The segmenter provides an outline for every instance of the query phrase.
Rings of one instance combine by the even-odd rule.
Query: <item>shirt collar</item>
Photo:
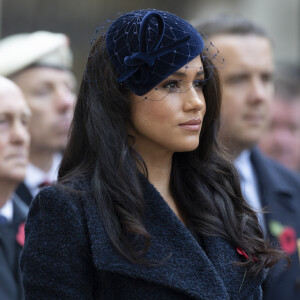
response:
[[[10,198],[1,209],[0,207],[0,214],[7,218],[7,219],[10,223],[13,219],[13,202]]]
[[[237,169],[240,174],[244,179],[248,179],[253,176],[252,164],[250,158],[250,154],[251,154],[250,150],[244,150],[236,159],[234,163]]]
[[[39,188],[38,187],[41,183],[42,182],[46,180],[52,182],[56,181],[57,180],[58,170],[62,155],[60,154],[55,154],[53,158],[53,160],[51,168],[49,172],[45,172],[36,166],[30,163],[27,167],[26,176],[24,181],[26,185],[32,193],[34,195],[35,195]]]

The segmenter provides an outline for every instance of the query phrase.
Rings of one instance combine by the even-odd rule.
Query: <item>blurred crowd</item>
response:
[[[63,34],[39,31],[27,34],[17,34],[0,40],[0,75],[6,77],[1,77],[0,85],[0,200],[0,299],[23,299],[23,294],[20,270],[18,264],[20,254],[24,241],[24,223],[31,201],[41,188],[54,182],[57,177],[58,168],[67,140],[69,128],[71,123],[76,95],[76,81],[72,71],[72,55],[68,37]]]
[[[271,271],[265,282],[265,299],[300,299],[300,115],[300,66],[275,66],[272,54],[273,46],[267,33],[262,28],[244,19],[220,17],[199,25],[198,30],[205,33],[225,60],[225,65],[219,72],[222,85],[222,97],[220,138],[234,161],[240,175],[242,191],[246,199],[257,213],[266,238],[279,245],[291,258],[291,266],[287,271],[281,266]],[[0,293],[0,299],[23,299],[22,276],[18,261],[24,242],[24,226],[27,212],[34,196],[44,187],[56,181],[58,169],[67,141],[76,99],[76,80],[72,72],[72,54],[68,37],[61,33],[40,31],[32,33],[11,35],[0,40]]]
[[[264,153],[283,164],[288,168],[296,172],[300,172],[300,66],[290,65],[281,66],[279,65],[276,71],[275,78],[275,92],[273,97],[273,101],[270,112],[271,118],[266,131],[262,136],[259,143],[259,146]]]

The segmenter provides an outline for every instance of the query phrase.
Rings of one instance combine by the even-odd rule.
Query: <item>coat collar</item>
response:
[[[296,182],[293,174],[276,162],[271,160],[263,155],[257,148],[254,148],[251,153],[251,159],[258,178],[258,181],[260,190],[261,200],[267,211],[265,217],[269,234],[270,234],[270,222],[275,221],[285,226],[289,226],[293,228],[298,228],[299,205],[298,201],[299,195],[299,180]],[[277,236],[276,238],[271,235],[274,242],[277,243]],[[298,188],[298,191],[295,189]]]
[[[144,195],[146,204],[145,219],[145,225],[151,236],[151,246],[145,258],[150,261],[162,261],[158,265],[151,267],[140,265],[134,265],[129,262],[114,249],[104,229],[96,204],[92,198],[84,200],[83,204],[87,217],[87,223],[90,236],[93,260],[95,267],[99,270],[109,271],[140,279],[180,291],[196,299],[240,299],[239,290],[242,284],[245,271],[232,263],[241,259],[235,248],[223,239],[216,237],[208,237],[203,239],[205,252],[199,245],[190,232],[175,215],[158,192],[146,179],[144,185]],[[254,279],[244,281],[242,288],[243,297],[247,297],[262,281],[262,274]]]
[[[251,152],[251,160],[253,164],[255,170],[258,177],[264,188],[264,191],[280,194],[285,194],[292,197],[296,191],[293,186],[286,179],[283,174],[279,172],[275,169],[275,165],[282,169],[282,167],[274,161],[266,157],[255,147]]]

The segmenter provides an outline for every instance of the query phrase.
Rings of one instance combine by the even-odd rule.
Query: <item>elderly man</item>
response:
[[[26,167],[28,162],[30,138],[28,130],[30,115],[30,110],[20,90],[14,83],[7,79],[0,76],[0,299],[15,300],[23,299],[23,293],[21,275],[18,264],[20,255],[24,242],[24,222],[27,211],[27,206],[13,193],[20,182],[24,179],[26,172]]]
[[[300,81],[300,69],[297,69],[293,66],[288,66],[285,68],[280,68],[275,83],[275,92],[274,101],[271,110],[271,122],[266,132],[260,140],[259,147],[265,154],[273,158],[292,170],[300,173],[300,89],[299,85]]]
[[[31,136],[30,153],[30,162],[24,182],[17,188],[17,194],[29,205],[32,199],[42,187],[56,180],[58,168],[61,158],[61,153],[66,145],[68,132],[73,113],[73,108],[75,100],[75,80],[73,75],[70,70],[72,63],[72,57],[68,38],[63,34],[40,31],[35,33],[13,35],[0,40],[0,74],[10,78],[21,88],[32,113],[32,118],[29,128]]]
[[[222,100],[221,115],[220,138],[233,156],[237,168],[241,177],[241,187],[246,201],[257,211],[266,206],[268,213],[263,215],[258,213],[259,220],[264,233],[273,241],[275,245],[279,243],[281,247],[290,257],[292,261],[291,269],[284,271],[281,265],[272,269],[266,283],[264,298],[272,300],[286,299],[293,300],[300,299],[300,269],[299,265],[300,225],[300,178],[282,166],[264,156],[255,146],[261,137],[268,124],[273,95],[273,74],[274,70],[272,54],[272,43],[262,28],[248,21],[239,18],[223,16],[200,25],[198,30],[205,33],[219,51],[221,56],[225,59],[225,66],[219,70],[222,87]]]

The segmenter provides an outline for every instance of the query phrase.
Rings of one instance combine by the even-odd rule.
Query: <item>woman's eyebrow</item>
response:
[[[196,77],[204,76],[205,75],[204,70],[200,70],[202,71],[198,71],[196,75]]]
[[[183,72],[177,71],[172,74],[171,75],[171,76],[180,77],[186,77],[186,75],[187,77],[186,72]]]
[[[178,71],[174,72],[171,76],[182,77],[186,77],[187,75],[187,73],[185,72]],[[195,77],[199,77],[203,75],[204,75],[204,71],[202,70],[200,71],[198,71],[195,75]]]

